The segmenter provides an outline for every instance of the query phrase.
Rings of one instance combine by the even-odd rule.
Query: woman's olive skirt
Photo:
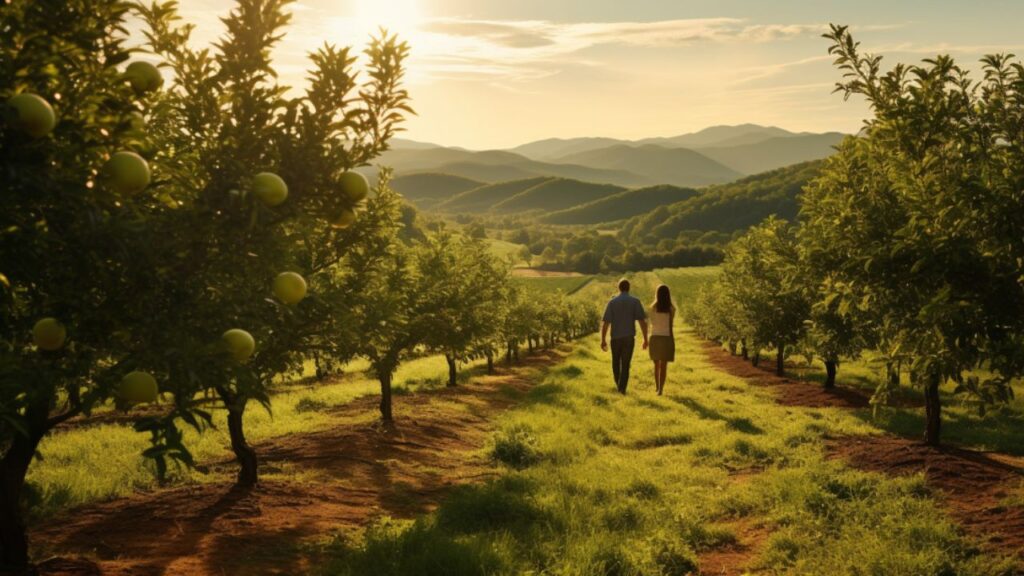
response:
[[[649,353],[652,361],[673,362],[675,355],[675,345],[674,338],[667,336],[651,336],[649,343]]]

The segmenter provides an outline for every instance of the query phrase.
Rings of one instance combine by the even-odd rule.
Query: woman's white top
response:
[[[649,310],[650,328],[650,336],[672,336],[672,317],[675,313],[675,307],[672,308],[670,313],[657,312],[656,307],[652,305]]]

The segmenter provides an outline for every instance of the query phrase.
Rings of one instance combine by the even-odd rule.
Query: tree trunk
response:
[[[258,459],[255,450],[247,442],[244,434],[243,423],[245,404],[243,401],[239,406],[233,405],[229,407],[228,418],[228,425],[232,449],[240,466],[236,482],[236,486],[248,488],[256,485],[258,478]]]
[[[514,340],[512,351],[513,349],[513,358],[516,363],[518,363],[520,359],[519,354],[519,342],[517,339],[515,342]]]
[[[382,420],[387,423],[393,422],[392,413],[392,392],[391,388],[392,382],[393,372],[387,371],[379,374],[378,378],[381,385],[381,392],[380,409]]]
[[[887,374],[889,387],[893,389],[897,389],[900,384],[900,370],[898,365],[894,365],[892,362],[887,365]]]
[[[494,354],[491,352],[486,353],[487,367],[487,373],[493,375],[495,372]]]
[[[749,360],[749,352],[746,339],[743,339],[740,341],[741,345],[741,355],[744,360]]]
[[[0,563],[6,566],[23,568],[28,566],[29,558],[28,540],[21,508],[21,497],[26,475],[39,443],[46,432],[49,413],[48,398],[43,398],[27,408],[26,415],[28,436],[15,431],[7,452],[0,462],[0,480],[3,492],[0,496]]]
[[[321,365],[320,361],[320,357],[318,352],[314,352],[313,356],[315,368],[315,373],[317,381],[322,381],[326,378],[326,374]]]
[[[456,358],[450,354],[446,354],[445,357],[447,362],[449,375],[447,387],[455,387],[457,384],[457,375],[458,375]]]
[[[534,349],[534,342],[533,337],[528,337],[528,352],[533,355]]]
[[[728,343],[728,347],[729,351],[732,356],[736,356],[737,354],[737,343],[734,341],[730,340]]]
[[[785,357],[785,344],[779,344],[777,354],[776,371],[776,375],[780,377],[785,375],[785,367],[784,363]]]
[[[512,344],[511,341],[506,344],[506,364],[511,365],[513,360]]]
[[[761,356],[761,354],[759,350],[758,350],[754,352],[754,353],[751,360],[752,366],[757,367],[758,367],[760,362]]]
[[[827,389],[835,388],[837,370],[838,366],[838,361],[834,359],[824,361],[827,376],[823,386]]]
[[[939,392],[939,388],[941,384],[941,377],[937,375],[930,375],[925,387],[926,428],[925,435],[925,441],[928,445],[937,446],[940,444],[941,420],[941,405]]]

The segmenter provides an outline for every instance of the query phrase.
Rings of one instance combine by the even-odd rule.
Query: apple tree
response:
[[[162,75],[150,64],[135,59],[127,44],[125,21],[130,6],[123,2],[91,0],[14,0],[0,10],[0,101],[6,110],[0,128],[0,190],[5,203],[0,215],[0,516],[0,564],[23,567],[30,559],[20,503],[26,475],[41,440],[55,427],[118,394],[126,401],[150,401],[157,395],[157,378],[145,369],[141,345],[133,336],[149,325],[149,311],[135,295],[152,287],[153,278],[135,264],[155,257],[146,226],[170,208],[149,181],[163,176],[149,167],[156,141],[145,133],[141,118],[154,110]]]
[[[891,361],[907,361],[915,384],[925,390],[927,443],[937,444],[941,437],[941,385],[952,379],[959,391],[987,400],[1004,400],[1010,393],[1008,382],[1024,370],[1024,235],[1024,123],[1024,66],[1005,55],[988,56],[982,61],[984,78],[976,82],[948,56],[937,56],[917,65],[898,64],[886,73],[881,70],[881,57],[862,53],[846,27],[834,26],[827,36],[843,78],[836,90],[865,98],[873,110],[860,137],[846,141],[803,201],[803,242],[811,253],[833,252],[828,298],[836,302],[838,311],[870,311],[880,351]],[[982,379],[971,372],[983,366],[993,375]]]
[[[141,296],[164,328],[143,336],[152,364],[167,372],[175,406],[167,415],[146,419],[137,426],[151,433],[154,445],[148,453],[162,470],[168,457],[190,462],[187,450],[180,442],[179,420],[200,427],[213,422],[201,392],[212,391],[226,411],[232,449],[240,465],[237,484],[251,487],[258,479],[257,455],[244,436],[244,415],[250,400],[269,408],[269,389],[278,376],[300,371],[305,359],[319,352],[352,356],[359,348],[335,302],[351,302],[360,279],[340,272],[350,254],[379,255],[381,230],[391,231],[394,218],[389,206],[379,212],[380,200],[367,201],[370,185],[352,169],[366,165],[383,150],[409,110],[407,93],[400,87],[408,46],[383,32],[366,48],[366,80],[361,82],[352,51],[327,44],[310,55],[312,68],[306,90],[293,92],[279,84],[270,56],[289,19],[284,0],[240,0],[223,20],[227,31],[212,50],[189,47],[191,26],[180,24],[173,1],[142,7],[149,48],[169,65],[173,77],[160,102],[166,121],[152,124],[167,146],[154,160],[167,176],[159,188],[176,208],[151,225],[161,254],[153,291]]]

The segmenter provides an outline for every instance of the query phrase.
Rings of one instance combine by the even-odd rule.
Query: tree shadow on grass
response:
[[[688,397],[672,396],[671,399],[689,409],[703,419],[720,421],[725,422],[728,427],[732,429],[745,434],[758,435],[765,433],[763,429],[755,424],[749,418],[736,418],[727,416],[716,410],[707,407],[694,399]]]
[[[943,413],[942,430],[942,439],[944,443],[1005,453],[1015,456],[1024,456],[1024,415],[1009,407],[993,409],[986,417],[970,413],[963,409],[955,411],[947,410]],[[921,440],[926,426],[923,409],[889,408],[882,407],[875,412],[869,409],[857,410],[854,414],[865,422],[895,435],[914,440]]]

